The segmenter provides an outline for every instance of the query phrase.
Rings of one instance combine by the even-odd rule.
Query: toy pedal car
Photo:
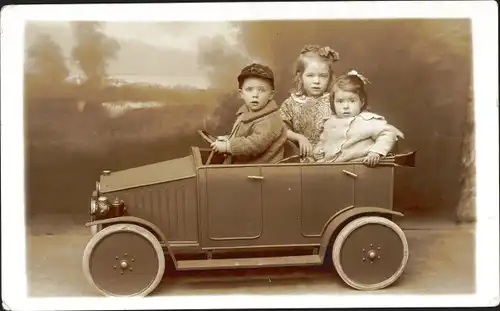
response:
[[[398,167],[415,167],[415,152],[385,157],[374,169],[359,162],[339,163],[293,163],[294,155],[276,164],[242,165],[223,165],[224,157],[207,149],[192,147],[189,156],[115,172],[103,171],[90,200],[90,221],[85,225],[91,228],[92,236],[85,249],[83,257],[83,269],[86,277],[102,294],[112,296],[147,296],[161,283],[168,257],[177,270],[221,269],[322,265],[327,254],[331,252],[333,265],[343,281],[353,288],[360,290],[376,290],[389,286],[399,278],[405,268],[409,254],[407,241],[403,232],[391,219],[402,214],[393,210],[394,169]],[[201,135],[209,144],[216,138],[200,130]]]

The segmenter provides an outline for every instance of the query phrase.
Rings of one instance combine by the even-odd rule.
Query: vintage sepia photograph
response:
[[[478,252],[498,249],[498,138],[497,117],[491,118],[498,110],[498,72],[479,71],[498,67],[497,31],[486,34],[484,29],[497,29],[497,14],[490,14],[479,27],[478,12],[492,11],[493,5],[464,5],[440,18],[429,3],[400,3],[384,4],[329,3],[301,3],[318,8],[299,19],[300,3],[285,8],[285,3],[232,3],[224,11],[222,3],[157,5],[87,5],[45,8],[15,7],[2,11],[2,32],[14,26],[3,24],[23,15],[16,53],[4,54],[8,38],[2,34],[2,93],[15,94],[8,79],[16,79],[16,101],[2,96],[2,197],[19,187],[2,209],[3,220],[15,209],[22,217],[20,237],[2,228],[2,243],[17,237],[23,251],[21,262],[27,299],[55,298],[112,301],[113,297],[160,299],[209,299],[220,296],[263,297],[313,295],[354,301],[367,296],[381,303],[389,297],[420,297],[412,302],[400,300],[396,306],[418,306],[429,295],[438,306],[440,297],[480,295],[483,304],[498,305],[498,253],[487,259]],[[6,172],[14,158],[3,136],[15,135],[19,170]],[[15,114],[4,115],[5,106],[19,106],[17,133],[11,125]],[[495,276],[492,286],[480,281],[479,265]],[[480,37],[496,50],[484,55],[477,45]],[[220,15],[200,18],[197,7]],[[383,4],[393,15],[376,15]],[[251,19],[250,7],[266,13]],[[2,254],[2,271],[9,268]],[[161,302],[147,308],[166,308]],[[485,166],[478,168],[480,152]],[[19,64],[6,69],[7,62]],[[479,202],[478,193],[488,197]]]

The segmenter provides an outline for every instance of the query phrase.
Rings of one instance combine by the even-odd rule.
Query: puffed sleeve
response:
[[[280,110],[280,115],[287,128],[293,131],[294,131],[293,124],[294,115],[293,114],[293,109],[292,111],[291,106],[293,103],[293,99],[290,97],[284,101],[280,107],[279,112]]]

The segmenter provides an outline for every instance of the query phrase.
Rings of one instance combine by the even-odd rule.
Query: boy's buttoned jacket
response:
[[[236,164],[250,163],[254,164],[263,163],[275,163],[284,158],[284,148],[287,138],[285,126],[280,116],[276,102],[272,99],[265,107],[258,111],[251,111],[244,104],[238,111],[236,120],[228,140],[229,142],[231,157],[231,163]]]
[[[315,147],[315,153],[324,153],[324,161],[328,161],[343,162],[358,159],[367,156],[369,152],[375,152],[385,157],[391,150],[398,139],[404,137],[403,133],[393,126],[388,124],[384,117],[367,111],[364,111],[353,118],[339,118],[334,115],[325,120],[320,140]]]

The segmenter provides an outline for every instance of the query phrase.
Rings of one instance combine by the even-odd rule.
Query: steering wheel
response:
[[[198,130],[198,134],[210,145],[217,140],[214,136],[202,130]],[[209,165],[216,151],[212,150],[211,151],[205,165]]]
[[[211,144],[217,140],[217,138],[210,134],[205,131],[201,130],[198,130],[199,135],[209,144]]]

